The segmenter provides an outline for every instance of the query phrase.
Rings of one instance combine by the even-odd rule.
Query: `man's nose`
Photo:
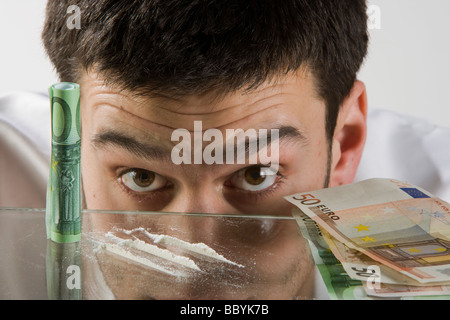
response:
[[[164,217],[164,226],[168,229],[165,231],[188,242],[214,242],[219,241],[218,237],[222,228],[221,226],[222,220],[214,215],[230,214],[237,213],[236,209],[226,202],[220,191],[213,188],[198,188],[197,190],[191,189],[180,193],[161,211],[178,213]],[[196,215],[184,215],[181,213],[192,213]]]
[[[236,209],[226,201],[222,194],[221,190],[213,187],[206,187],[204,188],[200,187],[182,191],[177,194],[167,206],[162,210],[168,212],[193,213],[216,214],[227,214],[238,213]]]

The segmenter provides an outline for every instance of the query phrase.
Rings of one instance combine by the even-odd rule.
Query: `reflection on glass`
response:
[[[82,282],[81,267],[82,263],[81,258],[81,242],[67,243],[58,243],[47,239],[46,270],[47,290],[48,298],[54,300],[58,299],[69,300],[79,300],[82,298],[81,283]]]
[[[295,220],[272,217],[227,216],[184,214],[140,214],[91,213],[84,214],[83,231],[83,298],[154,299],[275,299],[310,298],[307,285],[311,272],[311,265],[304,241],[300,235]]]
[[[4,276],[1,281],[1,298],[99,299],[297,299],[312,298],[313,270],[310,256],[295,220],[291,217],[240,215],[188,214],[141,212],[112,212],[83,210],[82,241],[75,243],[62,244],[45,239],[45,209],[14,209],[0,208],[1,245],[0,253],[5,259],[0,260],[0,271]]]

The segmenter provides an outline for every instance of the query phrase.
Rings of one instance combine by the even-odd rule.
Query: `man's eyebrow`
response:
[[[279,139],[286,138],[293,138],[297,140],[306,141],[306,137],[296,128],[292,126],[282,126],[278,128],[276,128],[278,131],[278,137]],[[270,136],[270,132],[272,131],[268,131],[268,139]]]
[[[171,159],[170,153],[167,149],[154,145],[147,143],[143,143],[137,140],[136,138],[128,136],[126,134],[112,130],[106,130],[93,135],[91,139],[92,145],[96,148],[103,148],[108,146],[119,147],[131,153],[138,157],[143,158],[150,158],[156,160],[160,160],[162,161]]]
[[[141,142],[135,138],[114,130],[105,130],[93,135],[91,139],[92,145],[96,148],[104,148],[108,146],[118,147],[140,158],[151,159],[161,161],[171,161],[171,151],[156,145]],[[278,137],[279,142],[291,138],[295,141],[304,142],[306,139],[304,135],[297,129],[291,126],[283,126],[274,129],[278,131]],[[248,155],[251,142],[247,139],[245,139],[244,146],[245,153]],[[271,144],[273,138],[272,135],[272,130],[267,130],[267,145]],[[259,145],[259,135],[256,136],[256,144]],[[235,153],[239,149],[238,145],[234,145]],[[224,149],[224,154],[227,152]]]
[[[307,140],[305,136],[296,128],[292,126],[282,126],[272,129],[267,129],[267,136],[265,136],[267,145],[271,144],[272,140],[277,138],[279,143],[283,141],[290,140],[297,142],[306,142]],[[249,154],[250,145],[251,143],[249,139],[245,139],[245,144],[244,149],[247,155]],[[256,139],[252,142],[259,146],[260,137],[258,133]],[[277,130],[277,137],[272,137],[272,130]],[[235,151],[239,148],[236,144]]]

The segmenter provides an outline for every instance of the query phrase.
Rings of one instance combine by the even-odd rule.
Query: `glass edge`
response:
[[[263,215],[251,214],[234,214],[204,213],[193,213],[171,212],[143,211],[133,211],[111,210],[103,210],[83,209],[81,214],[109,214],[146,215],[177,215],[181,216],[204,217],[229,218],[265,219],[288,220],[295,220],[294,216]],[[46,209],[44,208],[13,207],[0,207],[0,214],[5,211],[9,212],[13,212],[32,213],[45,213]]]

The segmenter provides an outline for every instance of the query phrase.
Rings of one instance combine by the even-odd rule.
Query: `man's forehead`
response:
[[[288,73],[271,78],[254,88],[248,88],[244,87],[237,90],[228,91],[225,89],[205,89],[205,91],[199,94],[178,94],[174,88],[175,93],[163,93],[155,91],[147,94],[145,89],[141,90],[132,91],[122,88],[118,83],[117,85],[110,83],[100,74],[93,71],[87,72],[83,72],[80,81],[83,85],[81,88],[85,96],[102,100],[115,99],[123,104],[132,103],[138,107],[146,105],[150,100],[155,107],[161,107],[178,111],[182,108],[182,113],[187,114],[200,115],[206,113],[211,113],[219,111],[223,109],[231,108],[236,105],[253,103],[264,98],[269,98],[272,96],[289,92],[310,98],[321,99],[316,94],[314,77],[308,70],[300,69],[295,72]]]
[[[173,129],[182,127],[192,131],[194,121],[202,120],[204,128],[234,127],[234,123],[241,122],[238,126],[242,127],[242,122],[249,123],[253,126],[264,120],[278,124],[290,116],[289,107],[299,108],[320,102],[315,95],[313,79],[307,74],[303,72],[280,77],[275,81],[266,83],[248,92],[244,90],[226,94],[210,91],[200,95],[193,95],[176,98],[162,95],[155,96],[139,95],[106,85],[104,80],[96,73],[83,74],[81,82],[83,108],[93,110],[106,105],[125,111],[143,119],[151,121],[159,125],[166,126]]]

